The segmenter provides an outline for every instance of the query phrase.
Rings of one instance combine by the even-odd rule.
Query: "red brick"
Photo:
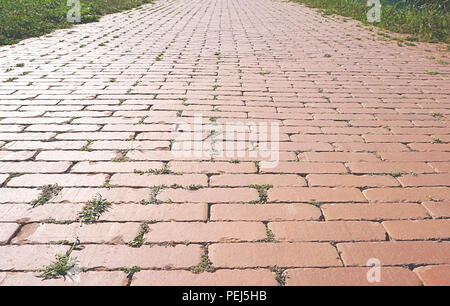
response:
[[[414,204],[404,203],[398,204],[390,203],[388,204],[381,203],[377,204],[327,204],[321,205],[321,208],[326,220],[373,220],[418,219],[428,218],[426,210],[419,204]]]
[[[112,160],[117,156],[117,152],[111,151],[94,151],[90,152],[74,151],[64,151],[63,155],[60,151],[43,151],[36,156],[36,160],[58,161],[62,160],[69,161],[81,161],[90,160],[94,161],[99,160]]]
[[[353,153],[341,152],[306,152],[302,154],[302,155],[306,161],[323,162],[348,162],[371,161],[378,161],[378,158],[374,154],[368,153],[359,153],[351,152]]]
[[[389,235],[391,237],[395,240],[417,240],[440,239],[446,239],[450,238],[450,220],[443,219],[441,220],[408,220],[390,221],[386,221],[382,223]]]
[[[338,143],[333,143],[333,145],[337,151],[361,152],[380,152],[384,151],[387,152],[391,152],[408,151],[408,148],[404,144],[398,143],[351,143],[353,142],[346,143],[342,143],[336,142]]]
[[[126,222],[127,221],[131,222],[135,221],[140,222],[144,222],[149,220],[156,221],[206,221],[208,209],[206,204],[192,204],[184,203],[182,204],[170,204],[148,205],[134,204],[112,205],[108,210],[101,215],[99,220],[104,221]],[[1,215],[1,206],[0,208],[0,217]]]
[[[150,196],[150,189],[148,188],[77,188],[69,188],[67,187],[62,189],[58,195],[54,197],[48,202],[51,203],[72,202],[75,203],[87,202],[99,196],[101,196],[105,199],[112,203],[137,203],[143,200],[148,200]]]
[[[419,175],[406,175],[398,177],[398,181],[405,187],[424,186],[450,186],[450,174],[423,174]]]
[[[404,268],[394,267],[381,267],[380,272],[380,282],[369,282],[367,278],[367,274],[372,267],[344,267],[342,268],[329,268],[323,269],[313,268],[291,269],[286,270],[288,286],[371,286],[375,285],[382,286],[417,286],[421,285],[421,282],[413,272]]]
[[[254,163],[244,162],[238,163],[216,162],[180,162],[169,162],[169,169],[174,172],[191,173],[256,173],[256,168]]]
[[[299,187],[278,187],[269,189],[268,194],[268,202],[309,202],[314,201],[319,202],[365,202],[367,201],[359,190],[355,188],[336,188],[314,187],[305,188]]]
[[[155,170],[163,169],[163,163],[161,162],[98,162],[82,161],[75,164],[71,170],[71,172],[80,173],[92,173],[96,172],[105,173],[132,173],[135,171],[133,170],[146,171],[151,169]]]
[[[430,201],[428,202],[424,202],[422,203],[432,217],[436,218],[440,218],[444,217],[445,218],[450,217],[450,202],[436,202]]]
[[[79,132],[75,133],[63,133],[59,134],[54,138],[61,140],[85,140],[89,139],[96,140],[124,140],[129,139],[135,134],[132,132]]]
[[[264,239],[267,237],[266,233],[266,229],[263,223],[257,222],[210,222],[206,223],[194,222],[163,222],[150,225],[150,231],[145,237],[146,241],[151,242],[161,242],[170,241],[181,242],[185,241],[194,242],[229,242],[252,241]]]
[[[32,151],[0,151],[0,161],[21,161],[30,159],[36,153]]]
[[[399,161],[403,162],[422,161],[428,162],[433,161],[450,161],[450,152],[380,152],[381,157],[385,160],[390,161]]]
[[[1,185],[6,181],[9,176],[10,175],[6,174],[1,175],[0,173],[0,185]]]
[[[10,150],[77,150],[81,148],[88,143],[85,141],[52,141],[48,142],[40,141],[14,141],[9,143],[4,147]]]
[[[443,266],[425,266],[419,267],[414,270],[422,281],[425,286],[450,286],[450,265]]]
[[[18,229],[19,228],[19,224],[15,223],[0,223],[0,245],[2,244],[6,244],[9,240],[15,233]]]
[[[279,162],[275,168],[260,169],[262,173],[295,173],[299,174],[322,173],[347,173],[347,170],[342,163],[326,163],[304,162]]]
[[[364,242],[338,243],[337,246],[345,265],[356,266],[365,266],[370,258],[375,258],[381,261],[381,265],[398,265],[421,264],[446,264],[450,263],[450,242],[420,241],[388,241],[386,242]]]
[[[68,169],[71,164],[70,162],[49,162],[27,161],[25,162],[0,162],[0,173],[60,173],[64,172]]]
[[[264,185],[268,184],[274,186],[306,186],[305,180],[301,177],[297,175],[292,174],[292,175],[287,174],[283,175],[273,174],[247,174],[243,175],[239,174],[224,174],[222,175],[214,175],[210,177],[210,185],[213,186],[233,186],[231,187],[249,186],[253,184],[260,185]]]
[[[339,259],[336,249],[327,243],[319,243],[304,242],[300,243],[245,243],[225,244],[221,243],[211,245],[208,249],[209,257],[215,267],[238,268],[261,267],[270,267],[274,266],[285,267],[319,267],[340,266],[342,265]]]
[[[379,223],[363,221],[291,221],[289,222],[270,222],[269,227],[275,235],[275,239],[281,241],[360,241],[385,240],[385,232],[383,228]]]
[[[247,269],[243,270],[233,269],[232,270],[224,269],[222,270],[218,270],[213,273],[206,272],[197,274],[187,271],[143,271],[136,273],[131,285],[134,286],[185,286],[187,283],[190,286],[276,286],[277,284],[274,273],[267,269]]]
[[[20,232],[16,235],[12,241],[13,244],[44,243],[66,241],[72,241],[75,237],[79,238],[82,243],[96,243],[123,244],[133,240],[139,231],[140,226],[139,223],[101,223],[80,225],[79,223],[63,224],[42,224],[32,223],[22,227]]]
[[[163,185],[170,186],[173,184],[184,186],[195,185],[199,185],[204,187],[208,185],[208,176],[201,174],[194,174],[172,175],[150,175],[146,174],[142,175],[136,174],[116,174],[111,177],[110,184],[116,186],[124,186],[143,187],[158,186]]]
[[[432,162],[428,164],[437,172],[444,173],[450,173],[450,162]]]
[[[430,173],[435,171],[431,167],[424,163],[420,162],[383,162],[364,162],[350,163],[346,164],[352,173],[360,174],[381,173],[407,172],[412,171],[416,173]]]
[[[202,251],[200,245],[191,245],[187,246],[181,245],[177,245],[173,247],[161,246],[150,246],[144,245],[139,248],[132,248],[128,246],[100,245],[86,245],[83,250],[73,252],[73,256],[78,258],[82,267],[91,268],[95,268],[118,269],[122,267],[127,267],[138,266],[144,269],[164,268],[168,269],[177,268],[188,268],[197,265],[201,259]]]
[[[379,187],[400,186],[397,180],[391,176],[384,175],[350,175],[316,174],[309,174],[307,178],[309,186],[318,186],[341,187]]]
[[[0,269],[4,271],[15,270],[36,270],[41,269],[55,261],[55,254],[63,254],[68,250],[68,246],[56,245],[28,245],[18,246],[8,245],[6,246],[0,246]]]
[[[211,220],[226,221],[270,221],[293,220],[318,220],[321,216],[320,209],[312,205],[306,204],[274,204],[266,205],[244,204],[231,204],[221,205],[223,204],[212,205],[210,215]]]
[[[3,286],[123,286],[127,285],[128,281],[124,272],[120,271],[113,271],[109,272],[103,271],[87,271],[73,277],[73,281],[68,278],[51,279],[43,280],[42,278],[38,278],[39,273],[35,272],[14,272],[0,273],[0,285]]]
[[[259,200],[258,192],[252,188],[204,188],[197,190],[165,189],[162,191],[158,197],[159,200],[166,201],[170,200],[176,203],[181,202],[197,202],[220,203],[224,203],[247,202]]]
[[[22,203],[26,202],[26,203],[30,202],[36,198],[37,198],[40,193],[40,190],[36,189],[20,188],[0,188],[0,192],[1,196],[0,199],[0,203]]]
[[[46,204],[37,206],[33,208],[29,203],[23,204],[11,203],[13,204],[8,204],[0,205],[0,219],[4,222],[15,222],[19,223],[28,222],[37,222],[52,219],[59,221],[70,220],[76,220],[79,212],[84,205],[78,204],[57,204],[57,207],[52,204]]]
[[[439,201],[446,200],[450,199],[450,189],[445,187],[420,187],[416,188],[384,188],[368,189],[362,192],[370,202],[416,202],[430,200],[431,198]]]
[[[42,186],[52,184],[57,184],[60,186],[98,186],[102,185],[105,181],[106,175],[98,174],[78,175],[80,174],[44,174],[46,175],[38,174],[25,174],[18,177],[15,177],[10,180],[7,185],[10,187],[26,186],[33,187]]]

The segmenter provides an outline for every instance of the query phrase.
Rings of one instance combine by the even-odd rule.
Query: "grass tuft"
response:
[[[112,203],[108,202],[105,198],[104,200],[101,195],[98,195],[98,196],[91,200],[83,209],[79,214],[80,220],[85,223],[90,223],[94,222],[98,220],[102,213],[106,212],[111,204]]]
[[[34,200],[30,203],[33,208],[37,206],[42,205],[49,201],[52,198],[59,194],[59,192],[64,188],[56,184],[52,185],[47,185],[43,187],[42,191],[37,199]]]

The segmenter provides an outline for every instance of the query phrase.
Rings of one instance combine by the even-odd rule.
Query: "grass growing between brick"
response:
[[[112,204],[105,199],[103,199],[99,194],[98,196],[91,200],[83,209],[79,214],[79,219],[80,217],[81,222],[87,223],[91,223],[97,221],[101,215],[102,213],[106,212],[109,207]]]
[[[16,43],[22,39],[44,35],[56,29],[63,28],[68,28],[73,25],[67,21],[66,17],[68,10],[72,8],[66,5],[67,1],[63,0],[0,0],[0,45],[7,45]],[[80,0],[81,4],[81,23],[86,23],[98,21],[101,16],[126,10],[148,3],[150,3],[154,0]]]
[[[76,258],[72,257],[71,256],[72,251],[78,248],[79,241],[77,239],[70,248],[65,254],[61,255],[56,255],[56,261],[45,268],[43,272],[37,276],[44,279],[54,279],[67,276],[71,277],[71,275],[77,274],[81,272],[81,268],[78,266],[78,262]]]
[[[411,34],[415,37],[428,42],[450,42],[450,16],[449,12],[450,6],[450,1],[446,0],[409,0],[403,1],[381,0],[381,14],[380,22],[371,23],[374,25],[384,29],[399,33]],[[329,15],[335,14],[355,19],[361,21],[366,24],[370,24],[367,20],[367,14],[371,7],[366,7],[367,1],[363,0],[291,0],[303,3],[310,7],[321,9],[322,13]]]
[[[52,185],[47,185],[42,188],[42,191],[37,199],[34,200],[30,203],[33,208],[37,206],[45,204],[47,202],[57,195],[59,194],[59,192],[64,188],[56,184]]]

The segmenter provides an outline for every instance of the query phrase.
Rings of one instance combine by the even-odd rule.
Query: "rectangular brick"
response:
[[[386,242],[364,242],[338,243],[337,246],[345,265],[354,266],[365,266],[370,258],[377,258],[381,263],[381,265],[405,265],[414,264],[418,265],[425,264],[446,264],[450,263],[450,242],[420,241],[388,241]]]
[[[400,183],[405,187],[426,186],[450,186],[450,174],[421,174],[417,175],[405,175],[397,178]]]
[[[327,269],[313,268],[291,269],[286,270],[288,286],[370,286],[374,285],[379,286],[420,286],[421,282],[413,272],[407,269],[398,267],[381,267],[380,274],[381,275],[380,282],[369,282],[367,276],[371,267],[344,267],[340,268],[325,268]]]
[[[293,220],[318,220],[321,216],[320,209],[312,205],[306,204],[298,204],[295,203],[291,204],[275,204],[265,205],[243,204],[228,204],[224,205],[220,204],[212,205],[210,215],[211,220],[226,221],[270,221]]]
[[[268,226],[270,230],[274,233],[276,240],[283,241],[366,241],[385,240],[385,232],[383,228],[379,223],[363,221],[290,221],[288,222],[270,222]]]
[[[406,220],[390,221],[386,221],[382,223],[389,235],[391,237],[395,240],[417,240],[440,239],[446,239],[450,238],[450,220],[444,219],[438,220]]]
[[[320,202],[366,202],[367,200],[359,190],[355,188],[337,188],[315,187],[304,188],[300,187],[277,187],[269,189],[268,194],[268,201],[271,202]]]
[[[170,204],[148,205],[135,204],[113,205],[108,209],[108,211],[102,214],[99,220],[104,221],[127,222],[125,221],[133,222],[131,221],[143,222],[151,220],[154,221],[206,221],[208,212],[208,208],[206,204],[194,204],[185,203],[181,204]]]
[[[286,174],[282,175],[274,174],[223,174],[221,175],[214,175],[210,177],[210,185],[213,186],[233,186],[231,187],[249,186],[253,184],[260,185],[285,186],[306,186],[305,180],[301,177],[297,175],[291,174]]]
[[[241,222],[237,221],[232,223],[228,222],[210,222],[206,223],[194,222],[162,222],[149,225],[150,231],[145,237],[145,240],[149,242],[171,242],[169,241],[182,242],[186,241],[193,242],[236,242],[261,240],[267,238],[266,229],[263,223],[259,222]]]
[[[307,178],[309,186],[318,186],[341,187],[379,187],[400,186],[397,180],[391,176],[383,175],[348,175],[344,174],[340,175],[328,174],[309,174]]]
[[[414,188],[411,187],[407,188],[373,188],[362,191],[364,195],[370,202],[415,202],[431,200],[433,199],[437,201],[448,200],[450,199],[450,189],[446,187],[420,187]]]
[[[12,242],[16,244],[45,243],[65,241],[72,241],[76,236],[84,243],[96,243],[119,244],[123,244],[133,240],[139,231],[140,226],[139,223],[104,223],[86,224],[80,225],[79,223],[63,224],[51,224],[47,223],[43,224],[32,223],[24,226]]]
[[[159,170],[163,168],[163,163],[155,161],[153,162],[134,162],[130,161],[124,162],[104,162],[86,161],[82,161],[77,163],[72,167],[71,172],[78,173],[92,173],[96,172],[103,173],[134,173],[135,170],[142,171],[155,170]],[[1,163],[0,168],[1,170]]]
[[[321,205],[321,209],[326,220],[379,220],[412,219],[420,219],[427,218],[428,214],[422,205],[418,204],[403,203],[399,204],[392,203],[366,204],[354,204],[327,204]]]
[[[66,161],[64,162],[53,162],[31,161],[26,161],[24,162],[0,162],[0,173],[61,173],[66,171],[70,167],[71,163]]]
[[[327,243],[300,242],[300,243],[220,243],[209,246],[208,251],[209,257],[215,267],[234,268],[271,267],[275,266],[282,267],[321,267],[340,266],[342,265],[335,248]]]
[[[134,286],[184,286],[188,284],[191,286],[276,286],[277,284],[274,273],[267,269],[251,269],[239,270],[235,269],[231,270],[225,269],[218,270],[213,273],[206,272],[195,274],[189,271],[151,271],[149,270],[136,273],[131,285]]]
[[[304,162],[279,162],[277,166],[273,168],[265,168],[267,169],[262,168],[261,171],[263,173],[294,173],[299,174],[322,173],[347,173],[347,169],[345,167],[342,163],[326,163]]]
[[[169,162],[169,169],[174,172],[189,173],[256,173],[256,168],[254,163],[246,162],[237,163],[219,162],[181,162],[176,161],[172,162]]]
[[[159,194],[158,199],[164,201],[172,201],[176,203],[182,202],[205,203],[224,203],[247,202],[260,200],[256,190],[252,188],[203,188],[198,190],[165,189]]]
[[[420,162],[379,162],[367,162],[347,163],[346,166],[350,169],[351,173],[360,174],[383,173],[405,172],[407,173],[411,171],[418,173],[431,173],[435,171],[426,163]]]
[[[15,177],[10,180],[7,185],[10,187],[12,186],[17,187],[27,186],[28,187],[36,187],[40,186],[57,184],[64,187],[77,186],[101,186],[105,181],[106,175],[100,174],[90,174],[86,175],[80,174],[25,174],[18,177]]]
[[[173,247],[161,246],[150,246],[144,245],[139,248],[133,248],[123,245],[87,245],[83,250],[73,252],[73,256],[78,258],[81,266],[88,268],[95,268],[118,269],[122,267],[127,267],[138,266],[144,269],[167,268],[188,268],[192,266],[196,266],[201,260],[202,251],[200,245],[177,245]]]

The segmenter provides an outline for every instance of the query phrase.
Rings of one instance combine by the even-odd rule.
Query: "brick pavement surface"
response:
[[[448,53],[439,44],[398,45],[357,22],[338,17],[321,16],[318,12],[295,3],[265,0],[163,0],[133,10],[103,17],[100,22],[82,25],[0,48],[0,285],[280,285],[425,285],[450,284],[450,133],[448,117],[450,113]],[[196,125],[195,116],[203,116],[203,124],[248,123],[278,123],[278,163],[273,167],[261,167],[258,156],[201,158],[174,155],[174,142],[180,126]],[[84,269],[77,282],[61,279],[42,280],[36,276],[60,254],[64,254],[78,237],[80,246],[71,253]],[[94,199],[112,204],[92,222],[84,223],[80,215]],[[373,259],[381,263],[381,282],[367,282]],[[141,267],[131,279],[120,268]],[[200,129],[200,140],[211,136],[206,128]],[[250,141],[241,150],[250,151]]]

